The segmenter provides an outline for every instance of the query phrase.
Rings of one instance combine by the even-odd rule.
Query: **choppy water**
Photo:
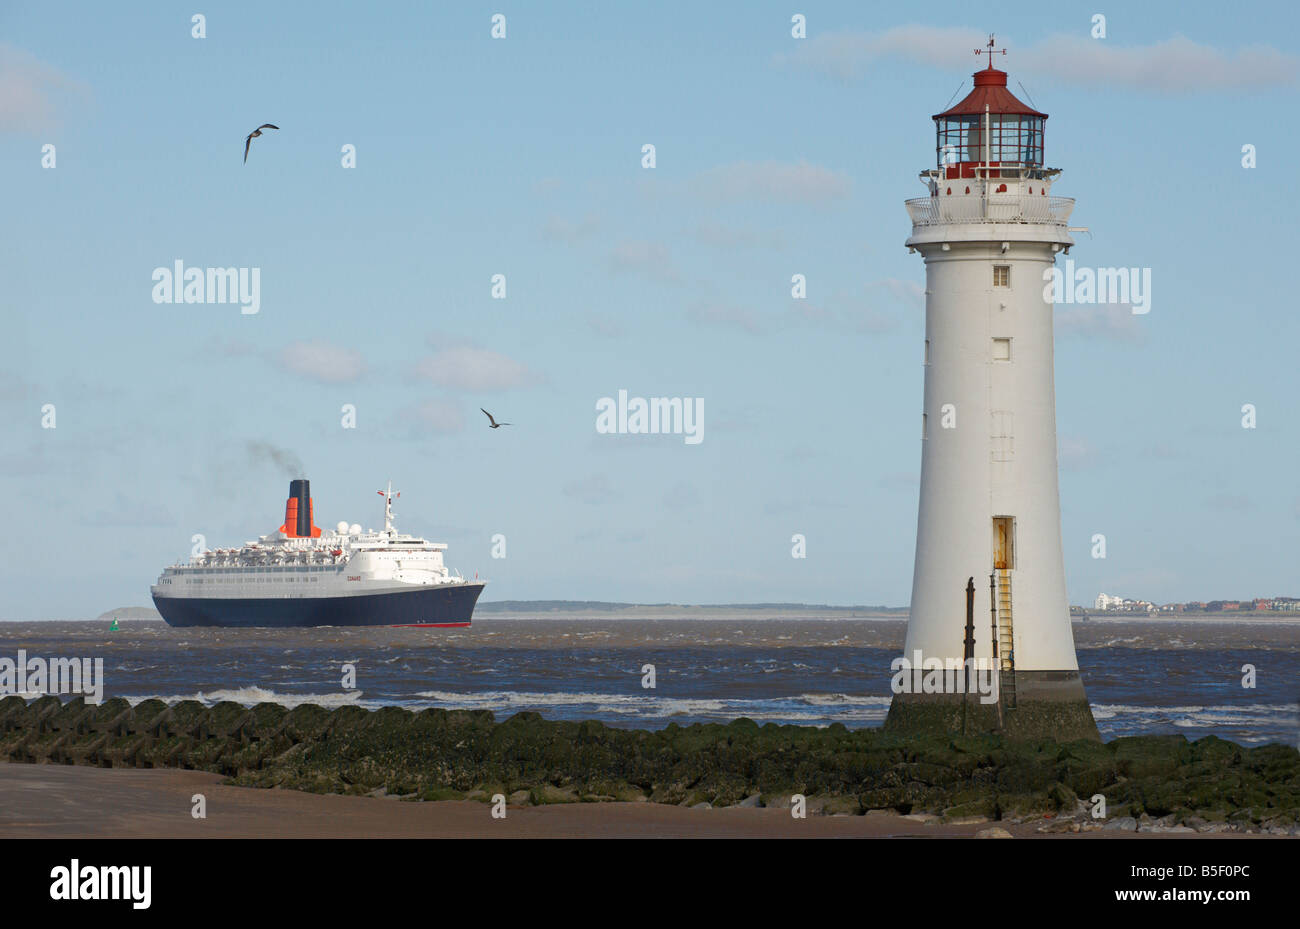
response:
[[[881,725],[890,704],[888,663],[902,650],[904,628],[902,621],[849,619],[760,619],[658,620],[559,618],[478,619],[468,630],[366,628],[294,630],[173,629],[160,622],[124,622],[112,633],[103,622],[0,623],[0,657],[14,657],[21,647],[31,656],[104,658],[106,698],[260,702],[490,709],[500,718],[525,709],[560,719],[600,719],[612,725],[647,728],[748,717],[760,722],[866,727]],[[1152,733],[1213,734],[1242,743],[1300,742],[1300,622],[1102,621],[1074,624],[1080,666],[1103,738]],[[1257,668],[1257,688],[1242,688],[1242,668],[1247,663]],[[642,688],[643,666],[655,665],[656,689]],[[343,667],[355,666],[356,689],[342,689]]]

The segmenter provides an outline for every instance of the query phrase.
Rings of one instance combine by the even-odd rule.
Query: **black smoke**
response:
[[[262,441],[249,441],[248,446],[250,461],[255,465],[270,464],[276,467],[287,477],[291,479],[300,479],[305,477],[305,469],[300,459],[292,452]]]

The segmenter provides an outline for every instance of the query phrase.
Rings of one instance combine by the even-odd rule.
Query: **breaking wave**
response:
[[[333,708],[346,705],[361,705],[361,691],[349,691],[325,694],[286,694],[253,686],[234,689],[221,689],[187,695],[124,695],[125,699],[133,706],[150,699],[159,699],[170,705],[186,700],[195,700],[209,706],[222,702],[233,702],[251,706],[261,703],[276,703],[290,709],[303,704],[313,704],[328,708]]]

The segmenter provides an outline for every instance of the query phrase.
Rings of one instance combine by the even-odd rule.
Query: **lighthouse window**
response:
[[[996,287],[1010,287],[1010,266],[1004,265],[995,265],[993,268],[993,285]]]
[[[1010,361],[1011,357],[1011,340],[1008,338],[993,338],[993,360],[998,361]]]
[[[936,120],[937,136],[937,161],[942,166],[962,162],[973,163],[986,162],[1037,166],[1042,164],[1044,121],[1043,117],[1015,114],[989,114],[986,122],[983,114],[963,114]]]

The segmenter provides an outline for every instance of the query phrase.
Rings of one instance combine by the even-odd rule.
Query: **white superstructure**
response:
[[[334,530],[313,529],[315,534],[297,535],[287,510],[286,523],[277,533],[260,536],[238,548],[209,549],[165,569],[151,591],[157,596],[194,598],[226,598],[331,597],[392,591],[417,586],[469,584],[445,565],[443,555],[448,545],[401,533],[394,528],[393,499],[399,496],[389,483],[384,495],[384,529],[363,531],[360,525],[340,522]]]

